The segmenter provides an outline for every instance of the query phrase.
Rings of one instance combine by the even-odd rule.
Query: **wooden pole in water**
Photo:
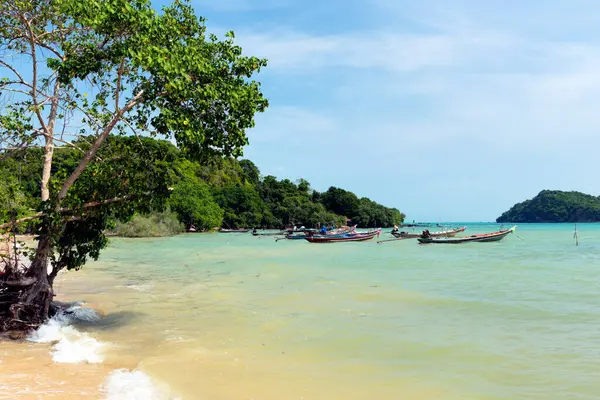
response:
[[[401,237],[399,238],[389,239],[377,241],[378,245],[379,244],[387,242],[402,240],[411,239],[410,237]]]
[[[576,243],[576,246],[578,246],[578,239],[577,226],[575,222],[574,238]]]

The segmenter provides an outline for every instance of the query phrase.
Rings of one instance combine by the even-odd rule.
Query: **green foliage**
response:
[[[359,210],[360,202],[358,198],[354,193],[335,187],[331,187],[324,193],[322,193],[320,199],[327,209],[337,214],[349,217],[356,215]]]
[[[79,269],[84,265],[88,258],[97,259],[101,251],[108,243],[104,232],[113,228],[113,221],[128,221],[137,214],[159,213],[165,208],[169,193],[168,188],[172,181],[171,169],[180,151],[169,142],[133,136],[114,136],[107,139],[103,147],[98,151],[96,160],[86,168],[72,187],[62,206],[69,210],[58,215],[47,212],[54,218],[62,218],[72,215],[76,220],[62,223],[60,234],[54,237],[53,246],[57,248],[51,261],[56,268]],[[76,168],[81,152],[89,148],[89,139],[84,137],[74,143],[79,149],[62,149],[56,154],[50,186],[56,192],[61,183]],[[163,232],[180,232],[178,228],[170,228],[165,231],[161,225],[147,230],[138,218],[132,227],[132,231],[146,232],[150,235],[157,235]],[[53,225],[52,220],[42,225],[41,229]]]
[[[14,176],[8,175],[7,172],[0,169],[0,175],[3,179],[0,179],[0,223],[5,223],[10,222],[13,218],[16,219],[21,217],[28,213],[26,205],[26,198]]]
[[[253,162],[249,160],[244,159],[238,162],[241,168],[244,180],[248,183],[253,185],[257,185],[260,181],[260,172],[257,166]]]
[[[253,186],[247,185],[234,185],[215,190],[215,198],[217,202],[224,211],[223,222],[225,226],[233,228],[242,227],[257,227],[262,225],[265,209],[264,204],[257,191]]]
[[[574,191],[569,192],[559,191],[544,190],[532,199],[516,204],[510,209],[497,218],[497,222],[517,222],[521,223],[534,222],[595,222],[600,221],[600,198],[586,194]]]
[[[346,216],[354,223],[362,227],[387,227],[400,224],[404,221],[405,215],[395,208],[388,208],[364,197],[360,199],[353,193],[336,187],[330,187],[327,191],[318,195],[318,199],[324,204],[327,209],[335,213]]]
[[[224,212],[214,200],[209,187],[206,183],[198,181],[189,180],[178,183],[171,195],[169,203],[172,210],[177,214],[180,221],[189,229],[193,227],[197,230],[208,230],[216,227],[220,227],[223,221],[223,216]]]
[[[398,210],[394,208],[387,208],[367,198],[361,198],[359,201],[359,205],[352,219],[353,222],[361,226],[376,227],[387,227],[395,225],[400,225],[404,220],[405,216]]]
[[[136,214],[129,222],[117,222],[115,228],[109,231],[110,235],[135,238],[138,237],[151,237],[172,236],[184,232],[184,227],[179,220],[177,214],[171,211],[155,213],[145,215]]]
[[[252,127],[254,114],[265,110],[269,104],[260,91],[260,85],[249,78],[267,64],[265,59],[242,56],[242,49],[235,45],[233,32],[222,41],[214,35],[207,35],[204,20],[196,17],[190,5],[184,1],[175,1],[157,14],[147,0],[91,0],[84,3],[78,0],[59,0],[52,2],[53,12],[72,17],[63,23],[68,28],[84,28],[97,34],[93,35],[70,35],[62,46],[66,56],[64,60],[52,59],[49,66],[57,71],[63,84],[90,79],[103,80],[116,90],[113,72],[119,71],[133,94],[142,93],[143,100],[135,110],[134,125],[142,129],[149,129],[151,133],[174,137],[190,157],[209,157],[213,155],[241,155],[242,147],[247,144],[245,130]],[[101,89],[87,104],[101,113],[110,98],[110,91]]]

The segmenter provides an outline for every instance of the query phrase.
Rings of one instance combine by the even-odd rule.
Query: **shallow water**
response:
[[[579,224],[580,246],[574,246],[572,225],[522,225],[502,242],[439,246],[418,244],[414,241],[314,244],[301,241],[274,241],[272,237],[255,238],[248,234],[193,234],[161,239],[114,239],[99,261],[90,264],[81,272],[65,274],[57,279],[56,288],[62,300],[82,300],[107,315],[98,322],[82,322],[58,327],[58,343],[0,343],[0,398],[86,398],[281,399],[528,399],[594,399],[600,397],[600,295],[600,224]],[[467,233],[496,230],[499,225],[469,225]]]

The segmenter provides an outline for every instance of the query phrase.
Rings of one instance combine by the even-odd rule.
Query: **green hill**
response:
[[[600,221],[600,197],[598,197],[574,191],[569,192],[552,190],[543,190],[534,198],[517,204],[497,218],[496,222],[518,222],[522,223],[549,222],[596,222]]]

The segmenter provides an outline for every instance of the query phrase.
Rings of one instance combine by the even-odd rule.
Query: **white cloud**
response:
[[[443,36],[428,36],[402,35],[385,32],[371,32],[321,36],[313,36],[296,32],[280,33],[242,33],[238,35],[240,43],[246,53],[268,58],[269,62],[269,69],[283,70],[283,72],[310,72],[320,68],[335,68],[346,67],[366,69],[373,68],[399,72],[415,70],[432,66],[452,66],[456,61],[454,57],[456,52],[454,39]]]
[[[275,106],[269,108],[266,113],[257,115],[256,119],[257,129],[254,129],[249,132],[249,137],[251,144],[256,144],[275,141],[281,141],[283,146],[293,146],[299,143],[306,143],[335,133],[337,129],[335,120],[331,117],[321,112],[314,111],[304,108],[292,106]]]

